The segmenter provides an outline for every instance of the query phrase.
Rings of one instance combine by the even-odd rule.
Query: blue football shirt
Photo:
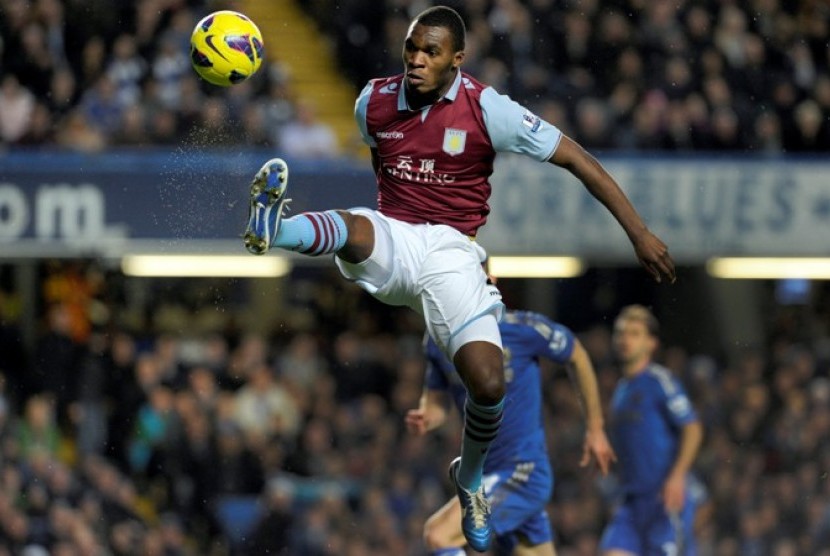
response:
[[[697,421],[697,416],[680,381],[666,368],[656,364],[650,364],[645,370],[630,378],[622,378],[617,385],[611,401],[610,427],[612,444],[618,457],[618,469],[621,487],[626,494],[641,494],[659,491],[676,458],[682,426]]]
[[[503,345],[506,386],[504,417],[497,437],[490,447],[485,464],[485,473],[510,467],[519,462],[533,461],[546,462],[547,457],[542,408],[541,374],[538,360],[543,357],[558,363],[569,362],[575,341],[572,330],[537,313],[517,311],[508,311],[499,325]],[[426,388],[450,392],[456,406],[463,413],[466,397],[466,390],[454,367],[430,338],[427,344],[427,367]]]

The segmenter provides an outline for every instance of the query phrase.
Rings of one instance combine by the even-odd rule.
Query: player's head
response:
[[[649,309],[641,305],[629,305],[622,309],[615,321],[613,332],[613,344],[615,353],[621,363],[625,366],[642,367],[649,361],[659,345],[659,324],[656,318]]]
[[[406,76],[405,83],[408,93],[428,98],[432,101],[436,100],[449,89],[464,58],[465,40],[466,32],[464,22],[458,13],[452,9],[444,6],[436,6],[422,12],[414,18],[408,30],[403,47],[403,59]]]

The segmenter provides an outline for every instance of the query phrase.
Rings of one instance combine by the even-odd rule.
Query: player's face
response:
[[[649,332],[645,323],[634,319],[618,319],[615,323],[613,333],[613,345],[616,356],[623,365],[637,366],[646,364],[651,358],[657,346],[657,340]]]
[[[456,70],[464,59],[464,51],[454,51],[451,32],[447,28],[413,24],[409,30],[403,46],[403,57],[405,76],[404,81],[410,102],[414,100],[416,105],[421,100],[421,106],[439,99],[450,88],[456,75]]]

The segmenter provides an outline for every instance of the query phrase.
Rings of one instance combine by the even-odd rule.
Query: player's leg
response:
[[[422,309],[430,335],[454,363],[468,391],[461,457],[453,461],[450,467],[450,474],[461,502],[463,516],[462,529],[469,544],[474,550],[483,551],[489,546],[492,531],[490,524],[490,507],[481,487],[483,466],[489,446],[496,437],[501,421],[505,388],[500,335],[497,318],[503,308],[499,291],[487,282],[487,278],[482,268],[480,255],[474,243],[454,229],[446,226],[433,226],[429,228],[426,247],[427,254],[421,266],[418,282]]]
[[[345,211],[306,212],[290,218],[283,218],[288,202],[288,166],[282,159],[276,158],[266,162],[253,178],[250,190],[249,215],[244,241],[246,247],[252,254],[262,254],[275,247],[310,255],[323,255],[337,252],[344,260],[354,263],[362,262],[371,255],[374,244],[374,234],[371,220]]]
[[[481,483],[483,466],[489,446],[496,437],[502,420],[505,388],[502,350],[500,346],[490,342],[478,340],[467,343],[459,348],[452,360],[467,390],[467,396],[464,415],[464,431],[461,460],[456,475],[460,485],[472,491],[477,490]],[[498,325],[494,318],[488,315],[473,325],[478,328],[493,327],[498,333]]]
[[[492,342],[479,340],[463,344],[454,355],[453,361],[468,391],[464,414],[464,427],[460,457],[455,459],[450,466],[450,477],[455,484],[458,497],[464,510],[462,516],[462,530],[470,546],[476,550],[483,551],[489,547],[492,531],[490,505],[485,497],[482,482],[483,467],[490,445],[496,438],[503,415],[504,384],[503,357],[499,341],[497,321],[493,315],[485,315],[469,325],[469,332],[485,338],[489,333],[495,336]]]
[[[466,543],[461,527],[461,510],[459,501],[457,497],[450,500],[441,508],[429,517],[424,526],[424,542],[430,556],[465,556],[463,547]]]

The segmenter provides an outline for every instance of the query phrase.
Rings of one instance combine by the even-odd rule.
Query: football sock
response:
[[[312,212],[300,214],[294,217],[282,220],[272,246],[314,256],[336,252],[345,245],[347,237],[347,229],[344,221],[340,214],[333,210],[322,212]]]
[[[451,548],[446,548],[436,549],[430,552],[430,556],[466,556],[466,552],[462,548],[456,547]]]
[[[465,406],[465,418],[464,433],[462,441],[461,460],[457,474],[458,483],[467,490],[473,492],[480,488],[484,462],[489,446],[497,435],[503,414],[503,399],[497,405],[487,406],[477,404],[468,397]]]

